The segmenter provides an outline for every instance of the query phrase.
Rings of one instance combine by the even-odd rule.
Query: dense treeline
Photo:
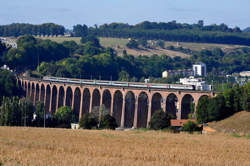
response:
[[[7,97],[16,96],[20,96],[22,95],[22,91],[18,84],[17,85],[17,80],[15,76],[9,71],[5,70],[1,70],[0,68],[0,106],[1,104],[1,103],[3,96]]]
[[[25,35],[27,36],[20,37],[17,42],[18,47],[10,49],[7,54],[6,54],[2,57],[3,61],[7,64],[13,69],[15,69],[19,71],[24,71],[28,69],[32,70],[36,68],[39,62],[41,62],[46,61],[44,62],[56,61],[60,60],[69,56],[69,54],[70,50],[61,44],[59,44],[50,40],[41,40],[37,39],[30,35]]]
[[[63,26],[52,23],[47,23],[39,25],[25,24],[14,23],[9,25],[4,25],[0,26],[0,36],[4,36],[6,37],[11,36],[15,36],[15,37],[29,34],[32,35],[64,35],[65,29]]]
[[[237,112],[245,110],[250,111],[250,83],[247,83],[245,86],[241,87],[237,84],[232,88],[226,89],[225,91],[218,95],[214,98],[202,97],[199,102],[197,107],[196,116],[196,117],[199,122],[205,122],[217,121],[228,117],[232,115]]]
[[[87,29],[87,25],[80,25],[74,26],[73,31],[75,36],[84,36],[89,33],[99,36],[106,37],[131,38],[137,38],[135,39],[143,38],[149,40],[162,40],[171,41],[188,42],[211,43],[235,44],[244,45],[250,45],[250,35],[241,31],[238,27],[233,28],[229,28],[226,24],[216,25],[212,25],[204,26],[203,21],[199,21],[198,24],[181,24],[174,21],[166,23],[162,23],[150,22],[146,21],[139,24],[133,25],[135,26],[121,23],[117,23],[105,24],[95,28],[91,27]]]

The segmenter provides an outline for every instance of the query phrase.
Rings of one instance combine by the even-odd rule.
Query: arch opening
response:
[[[92,110],[91,111],[94,109],[99,109],[100,105],[100,93],[98,89],[95,89],[93,92],[92,98],[93,96],[92,101]]]
[[[43,84],[42,83],[41,88],[40,101],[40,102],[45,103],[44,99],[45,95],[45,88]]]
[[[103,93],[102,99],[103,97],[102,103],[109,112],[110,114],[111,102],[111,94],[109,90],[105,90]]]
[[[51,89],[49,85],[47,85],[46,88],[46,95],[45,104],[45,108],[46,112],[49,112],[50,103],[50,99]]]
[[[129,128],[133,127],[134,121],[135,105],[135,96],[133,92],[130,91],[126,94],[125,99],[125,117],[124,126],[125,128]]]
[[[90,97],[90,92],[88,88],[85,88],[83,92],[83,96],[82,101],[83,99],[82,104],[82,116],[88,113],[89,113],[90,103],[90,99],[91,95]]]
[[[27,97],[31,96],[31,92],[30,81],[28,84],[27,95]]]
[[[65,94],[64,89],[62,86],[60,86],[59,91],[59,95],[58,104],[58,108],[62,107],[63,105],[64,107],[64,98]]]
[[[81,96],[81,92],[79,88],[76,88],[74,94],[74,103],[73,107],[74,121],[78,122],[79,120],[80,108]]]
[[[167,114],[169,114],[175,117],[175,118],[178,116],[176,115],[178,110],[177,107],[178,103],[178,99],[176,95],[172,93],[170,94],[169,94],[166,100],[166,110]]]
[[[122,108],[123,100],[123,96],[121,92],[122,91],[117,90],[114,95],[113,111],[113,115],[111,115],[115,118],[116,122],[118,125],[119,127],[121,124]]]
[[[181,107],[181,119],[188,119],[188,116],[190,113],[194,113],[191,111],[195,111],[190,107],[193,107],[194,102],[194,98],[189,94],[187,94],[182,98]]]
[[[71,87],[68,87],[66,91],[66,101],[65,105],[71,107],[72,107],[72,98],[73,96]]]
[[[157,93],[156,93],[152,96],[151,111],[151,115],[152,117],[155,112],[156,111],[161,110],[163,101],[161,94]]]
[[[34,83],[32,83],[31,94],[31,98],[33,105],[34,103],[35,97],[34,99],[35,95],[35,87]]]
[[[56,107],[57,95],[57,87],[54,85],[52,89],[52,97],[51,110],[51,111],[53,115],[56,111]]]
[[[39,84],[36,84],[36,88],[35,91],[36,89],[35,98],[35,103],[36,105],[39,101],[39,90],[40,92]]]
[[[149,103],[147,94],[145,92],[141,92],[138,97],[138,116],[137,127],[140,128],[146,128],[147,126],[148,109],[148,107]]]

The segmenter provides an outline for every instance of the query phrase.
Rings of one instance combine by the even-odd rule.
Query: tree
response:
[[[102,129],[110,129],[114,130],[117,126],[118,128],[118,126],[114,117],[113,117],[108,114],[105,115],[101,117],[103,118],[101,118],[99,128]]]
[[[81,39],[81,43],[86,44],[84,43],[90,42],[93,47],[101,48],[100,42],[98,38],[96,36],[92,35],[86,35],[88,36],[83,36]]]
[[[133,49],[137,49],[138,48],[138,44],[136,40],[133,39],[129,41],[126,45],[128,48]]]
[[[87,114],[86,114],[81,118],[79,123],[80,127],[84,129],[88,129],[97,128],[98,120],[97,118],[92,115],[94,114],[89,113]]]
[[[55,118],[60,125],[58,126],[69,128],[73,118],[73,112],[71,108],[72,107],[67,106],[63,106],[61,107],[60,107],[56,113],[54,115]]]
[[[20,96],[22,93],[21,87],[18,87],[17,80],[15,76],[10,71],[6,70],[1,70],[0,68],[0,105],[1,103],[2,97],[4,96],[8,97],[15,96]]]
[[[124,81],[128,82],[130,80],[130,76],[129,73],[123,70],[119,73],[119,77],[118,80],[120,81]]]
[[[201,131],[201,127],[200,129],[196,123],[192,121],[188,121],[187,123],[183,125],[182,130],[182,131],[186,131],[190,133],[194,132],[195,131]]]
[[[40,102],[36,104],[35,115],[36,113],[36,118],[34,123],[38,126],[40,126],[38,127],[44,126],[44,121],[45,111],[45,107],[44,103]]]
[[[209,99],[207,96],[202,96],[204,97],[201,97],[197,106],[196,115],[197,121],[200,123],[204,123],[208,122],[208,110],[207,110]]]
[[[79,37],[87,36],[88,34],[88,27],[86,25],[82,25],[78,24],[74,26],[73,27],[74,36]]]
[[[21,125],[24,126],[31,126],[32,124],[33,117],[34,111],[34,107],[32,102],[31,99],[27,98],[21,98],[19,102],[21,114]]]
[[[170,126],[170,116],[161,110],[157,110],[159,111],[156,111],[153,115],[149,124],[151,129],[158,130],[166,128]]]

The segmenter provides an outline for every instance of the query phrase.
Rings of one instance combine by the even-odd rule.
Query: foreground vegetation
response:
[[[206,135],[172,134],[164,132],[160,132],[150,131],[146,132],[138,130],[121,132],[119,131],[78,130],[54,129],[30,128],[20,128],[0,127],[0,162],[4,165],[51,165],[55,166],[78,165],[95,166],[104,165],[109,166],[118,165],[123,166],[127,165],[134,166],[139,166],[143,165],[148,166],[156,165],[160,166],[173,165],[195,165],[199,166],[218,165],[237,165],[244,166],[250,164],[249,150],[250,142],[248,138],[240,138],[224,135]]]

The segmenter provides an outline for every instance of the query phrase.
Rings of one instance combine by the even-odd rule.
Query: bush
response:
[[[80,120],[79,124],[81,128],[87,129],[91,129],[97,127],[98,123],[98,119],[94,117],[91,113],[87,113],[89,114],[85,114]]]
[[[57,124],[61,124],[57,127],[70,128],[70,124],[72,123],[73,115],[73,113],[71,107],[67,106],[63,106],[62,108],[61,106],[55,114],[54,116],[55,120],[59,123]]]
[[[159,110],[154,113],[150,122],[150,128],[156,130],[158,130],[166,128],[170,126],[170,118],[171,120],[170,116],[161,110]]]
[[[103,115],[101,119],[99,128],[102,129],[112,129],[114,130],[117,126],[118,128],[118,126],[114,117],[113,117],[108,114],[104,116]]]
[[[182,131],[186,131],[190,133],[194,132],[195,131],[201,131],[201,127],[200,129],[196,123],[192,121],[188,121],[187,123],[183,125],[182,130]]]

